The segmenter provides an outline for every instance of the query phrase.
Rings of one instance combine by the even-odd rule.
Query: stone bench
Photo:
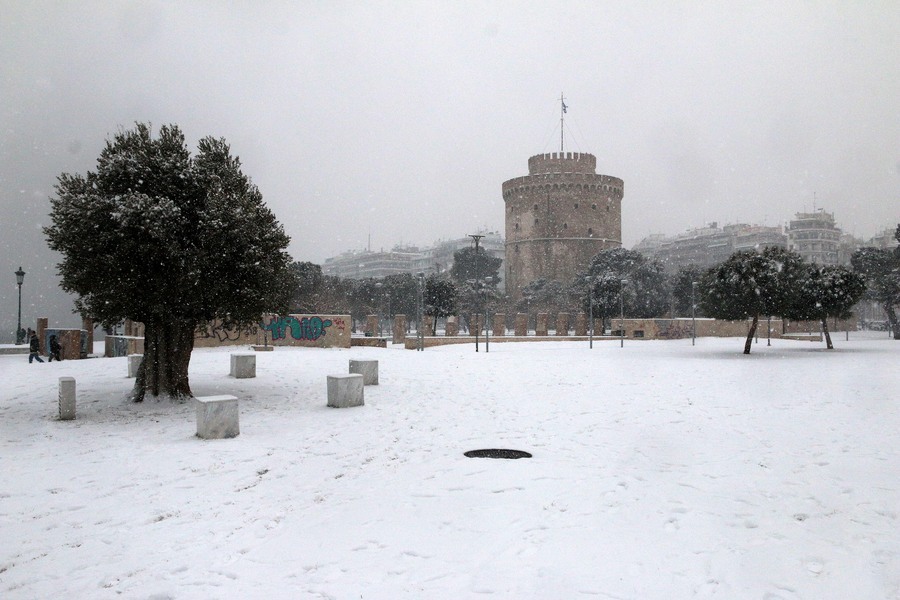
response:
[[[331,375],[327,376],[327,406],[338,408],[360,406],[364,405],[364,379],[362,374],[347,374],[345,375]]]
[[[195,397],[196,404],[197,436],[203,439],[220,439],[236,437],[240,433],[239,426],[239,411],[238,400],[235,396],[227,395]]]
[[[234,353],[230,355],[231,357],[231,369],[230,373],[233,378],[256,378],[256,358],[255,354],[247,353]]]
[[[76,416],[76,380],[72,377],[59,377],[59,384],[58,400],[59,408],[59,420],[74,420]]]
[[[143,360],[143,354],[133,354],[127,356],[128,364],[128,378],[134,378],[136,377],[141,364]]]
[[[361,374],[363,377],[363,385],[378,385],[378,360],[349,360],[349,374]]]

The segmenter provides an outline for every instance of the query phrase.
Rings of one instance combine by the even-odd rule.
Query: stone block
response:
[[[379,335],[379,320],[378,315],[367,315],[366,319],[365,334],[375,337],[373,336]]]
[[[407,322],[406,315],[402,314],[394,315],[393,329],[392,333],[393,343],[400,343],[405,339],[407,327]]]
[[[528,314],[524,313],[517,313],[515,320],[515,335],[521,337],[527,335],[528,331]]]
[[[569,313],[562,312],[557,314],[555,330],[557,336],[568,336],[569,318]]]
[[[127,357],[128,365],[128,378],[132,378],[136,377],[140,366],[143,360],[143,354],[132,354]]]
[[[231,376],[235,378],[256,378],[256,358],[255,354],[247,353],[233,353],[231,356]]]
[[[548,323],[549,317],[548,313],[538,313],[536,323],[536,336],[544,337],[548,335]]]
[[[72,377],[59,377],[59,384],[58,400],[59,408],[59,416],[60,420],[72,420],[76,418],[76,380]]]
[[[496,313],[493,315],[492,334],[495,336],[506,336],[506,317],[505,313]]]
[[[203,439],[217,439],[232,438],[238,436],[240,432],[239,425],[239,411],[238,400],[235,396],[227,395],[196,397],[197,436]]]
[[[361,374],[363,377],[363,381],[364,385],[378,385],[378,360],[349,360],[349,374]]]
[[[363,375],[359,374],[349,374],[345,375],[331,375],[327,376],[327,406],[338,408],[360,406],[364,406],[364,388]]]
[[[445,328],[445,332],[446,336],[458,336],[459,332],[459,320],[457,316],[448,316],[446,320]]]
[[[587,315],[583,313],[580,313],[576,315],[574,328],[576,336],[587,336]]]
[[[484,322],[483,315],[480,313],[470,315],[468,320],[469,330],[469,335],[474,336],[477,334],[479,335],[482,333],[484,326]]]

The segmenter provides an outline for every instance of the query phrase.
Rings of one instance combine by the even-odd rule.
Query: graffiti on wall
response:
[[[226,342],[241,341],[248,338],[256,338],[257,328],[254,324],[243,328],[235,327],[230,323],[221,320],[217,320],[198,327],[195,333],[195,338],[206,339],[215,339],[220,342]]]
[[[284,339],[289,332],[294,340],[302,340],[315,341],[327,334],[327,328],[333,325],[332,321],[315,316],[311,317],[304,317],[300,319],[290,316],[285,317],[273,316],[268,324],[262,322],[261,327],[270,332],[273,340]]]

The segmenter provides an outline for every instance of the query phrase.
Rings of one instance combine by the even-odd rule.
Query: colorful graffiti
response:
[[[261,327],[270,332],[273,340],[284,339],[289,331],[292,338],[296,340],[304,340],[315,341],[327,334],[326,329],[332,326],[332,321],[318,317],[304,317],[299,320],[292,316],[282,317],[275,316],[267,323],[261,323]]]

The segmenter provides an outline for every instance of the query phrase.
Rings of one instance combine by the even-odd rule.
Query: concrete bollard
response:
[[[363,377],[363,385],[378,385],[378,360],[349,360],[349,374],[361,374]]]
[[[331,375],[327,376],[327,406],[338,408],[360,406],[364,406],[364,392],[363,375],[359,374],[348,374],[344,375]]]
[[[127,356],[128,364],[128,378],[136,378],[138,371],[143,359],[143,354],[133,354]]]
[[[240,432],[239,425],[239,411],[238,400],[235,396],[227,395],[195,397],[196,406],[197,436],[203,439],[219,439],[232,438],[238,436]]]
[[[76,380],[72,377],[59,377],[59,384],[58,400],[59,408],[59,420],[74,420],[76,417]]]
[[[231,356],[231,369],[230,373],[233,378],[256,378],[256,358],[255,354],[245,353],[233,353]]]

